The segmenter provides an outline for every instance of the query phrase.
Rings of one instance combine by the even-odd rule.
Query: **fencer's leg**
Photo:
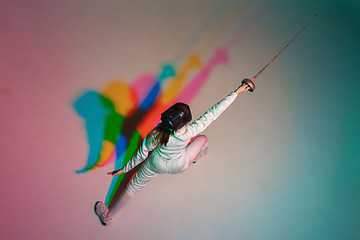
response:
[[[108,216],[112,217],[130,201],[135,194],[139,191],[152,179],[156,176],[158,175],[158,174],[152,165],[149,159],[144,163],[144,164],[138,171],[128,185],[126,189],[113,206],[109,211]]]
[[[192,163],[201,157],[206,154],[207,150],[207,144],[208,140],[206,136],[204,135],[198,135],[186,148],[186,155],[187,155],[189,159],[189,163],[187,164],[191,164]]]

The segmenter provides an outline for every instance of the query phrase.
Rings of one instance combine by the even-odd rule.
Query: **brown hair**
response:
[[[171,130],[167,129],[163,123],[160,123],[153,129],[155,137],[155,142],[158,142],[159,145],[164,145],[165,147],[169,139],[170,133],[171,135]]]

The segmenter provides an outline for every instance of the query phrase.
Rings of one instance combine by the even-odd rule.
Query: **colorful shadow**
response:
[[[131,158],[145,137],[159,121],[160,114],[174,103],[180,101],[188,104],[195,98],[209,78],[215,67],[229,63],[228,53],[236,41],[239,41],[241,36],[259,19],[265,8],[264,6],[245,26],[225,48],[218,48],[203,67],[199,56],[195,54],[189,55],[187,61],[176,75],[176,71],[172,65],[164,65],[162,71],[157,77],[151,74],[144,74],[133,80],[133,84],[130,87],[127,83],[117,80],[112,82],[99,93],[92,91],[87,92],[75,102],[74,106],[78,113],[84,118],[86,122],[85,126],[89,135],[89,139],[90,150],[86,166],[82,169],[75,171],[78,173],[83,173],[90,170],[110,164],[115,162],[115,169],[122,168]],[[124,177],[129,180],[136,171],[131,171],[128,176],[122,175],[114,177],[111,184],[105,201],[109,204],[115,195],[121,194],[118,189]],[[190,73],[197,68],[201,70],[184,86],[187,78]],[[166,80],[168,83],[164,84]]]

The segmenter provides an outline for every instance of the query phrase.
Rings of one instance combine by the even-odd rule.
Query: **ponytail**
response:
[[[155,141],[159,143],[159,145],[167,146],[166,145],[169,139],[170,133],[171,135],[171,130],[168,129],[163,123],[159,123],[154,129],[154,132],[156,136],[155,139]]]

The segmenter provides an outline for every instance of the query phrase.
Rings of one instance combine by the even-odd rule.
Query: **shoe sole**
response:
[[[106,226],[106,223],[103,222],[101,218],[96,211],[96,208],[97,204],[101,201],[97,201],[94,206],[94,212],[99,219],[100,223],[104,226]]]

